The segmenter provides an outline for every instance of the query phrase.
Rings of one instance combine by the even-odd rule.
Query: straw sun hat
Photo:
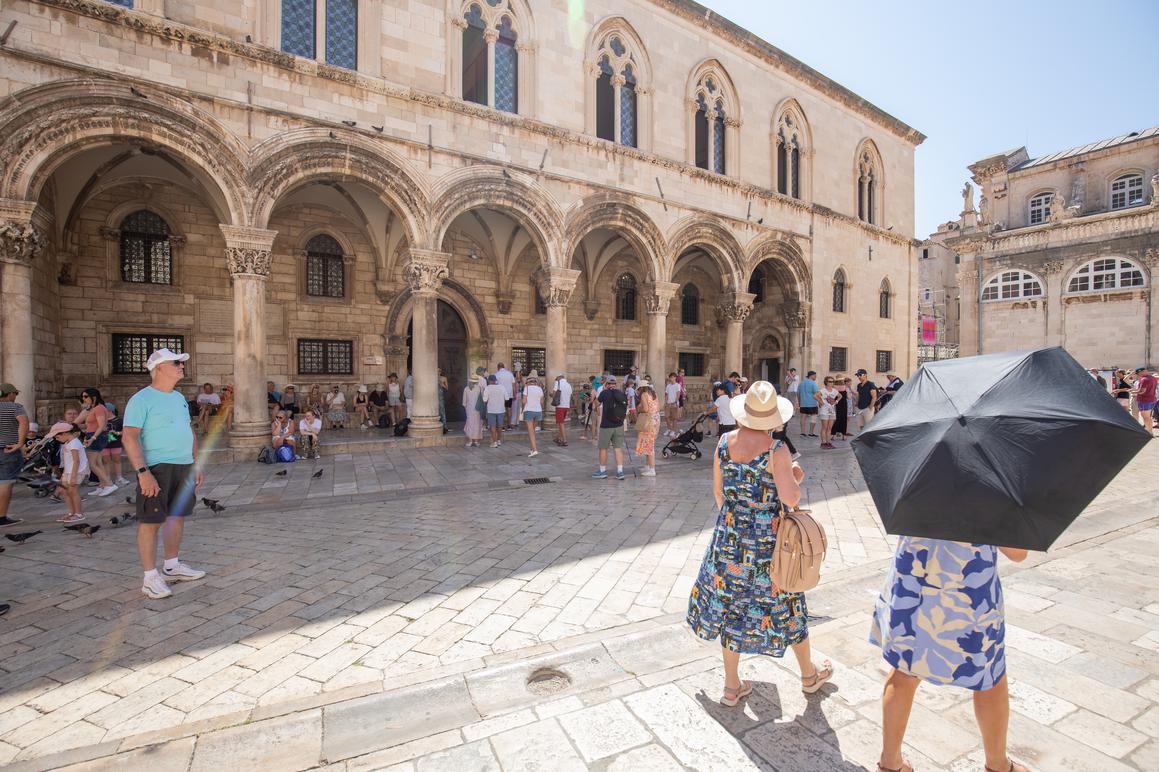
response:
[[[787,399],[777,395],[775,387],[767,381],[756,381],[751,385],[746,393],[732,397],[729,403],[729,408],[737,424],[754,430],[768,431],[781,429],[791,418],[794,412],[792,403]]]

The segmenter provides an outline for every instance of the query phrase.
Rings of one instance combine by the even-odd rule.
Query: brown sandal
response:
[[[746,681],[742,681],[741,686],[736,689],[728,687],[724,687],[724,696],[721,696],[720,703],[728,707],[734,707],[739,703],[741,699],[749,695],[753,690],[753,686],[752,682]]]
[[[895,769],[885,767],[879,762],[877,765],[877,772],[914,772],[914,768],[911,762],[907,759],[903,757],[901,766]]]
[[[1006,759],[1010,762],[1009,768],[1004,772],[1029,772],[1029,769],[1023,765],[1017,763],[1010,759]],[[1001,772],[1001,770],[995,770],[986,765],[984,765],[985,772]]]
[[[814,663],[814,672],[811,676],[807,677],[802,676],[801,680],[802,686],[802,691],[808,694],[816,693],[819,690],[831,679],[834,669],[830,661],[826,660],[820,668]]]

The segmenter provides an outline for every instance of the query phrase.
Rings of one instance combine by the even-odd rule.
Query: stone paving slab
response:
[[[534,710],[536,720],[484,736],[503,769],[527,742],[491,739],[579,710],[670,685],[687,694],[684,681],[717,667],[715,648],[654,632],[680,616],[712,528],[705,465],[682,459],[660,464],[660,477],[590,482],[590,446],[545,452],[560,481],[546,486],[509,486],[507,474],[527,474],[528,462],[514,443],[506,443],[487,460],[501,478],[457,493],[380,493],[372,505],[284,499],[269,509],[228,499],[225,516],[195,516],[188,529],[184,558],[211,571],[206,581],[177,585],[173,599],[146,602],[139,594],[131,529],[106,529],[91,540],[52,530],[0,556],[0,580],[15,605],[0,628],[0,763],[27,761],[40,768],[197,736],[200,740],[244,725],[318,712],[326,718],[347,701],[447,678],[498,685],[484,710],[457,720],[468,725]],[[1068,532],[1056,550],[1004,571],[1009,604],[1014,711],[1100,762],[1130,766],[1154,754],[1152,710],[1159,691],[1156,565],[1156,486],[1150,475],[1159,453],[1148,447]],[[833,537],[823,588],[810,595],[814,640],[852,676],[834,687],[845,712],[823,708],[798,723],[821,739],[852,726],[860,748],[873,746],[874,700],[884,665],[864,640],[868,614],[894,541],[882,532],[848,450],[825,453],[805,447],[806,499]],[[595,645],[627,676],[578,686],[557,700],[511,695],[526,663]],[[936,739],[947,710],[970,727],[969,705],[944,690],[918,693]],[[464,744],[466,732],[430,725],[444,745],[426,748],[417,758]],[[470,463],[479,453],[446,448],[432,464]],[[963,759],[913,739],[916,751],[952,765]],[[740,735],[749,764],[769,764],[757,744]],[[653,730],[650,745],[683,764],[682,756]],[[570,748],[580,763],[589,763],[573,737]],[[541,730],[555,738],[563,723]],[[783,708],[804,716],[801,705]]]

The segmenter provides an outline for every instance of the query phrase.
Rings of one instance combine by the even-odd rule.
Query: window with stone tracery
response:
[[[729,143],[736,138],[728,136],[739,123],[735,118],[735,98],[726,86],[724,79],[713,67],[708,67],[698,77],[691,97],[693,131],[692,136],[693,146],[692,159],[696,166],[722,175],[727,173],[729,162]]]
[[[881,181],[882,177],[880,160],[872,143],[866,142],[859,152],[857,166],[857,213],[858,219],[871,224],[880,224],[881,218]]]
[[[512,113],[519,113],[521,69],[520,36],[519,23],[510,0],[482,0],[465,4],[455,24],[461,31],[461,95],[464,100]]]
[[[1145,280],[1141,269],[1130,260],[1112,257],[1093,260],[1080,267],[1072,276],[1068,284],[1067,292],[1078,292],[1101,291],[1145,286]]]
[[[633,147],[637,147],[638,104],[637,85],[637,66],[632,52],[624,42],[624,35],[617,33],[607,35],[597,52],[595,75],[596,134],[600,138]]]
[[[847,281],[845,273],[842,269],[838,269],[833,280],[833,289],[832,308],[834,312],[843,313],[846,309],[846,303]]]
[[[795,109],[786,109],[781,114],[777,122],[774,139],[775,145],[775,175],[777,192],[798,199],[802,198],[801,182],[802,176],[802,151],[805,145],[806,132],[803,119]]]
[[[281,49],[287,53],[312,59],[317,57],[319,50],[324,51],[325,63],[353,70],[357,69],[358,0],[281,0]]]
[[[879,292],[879,318],[887,319],[892,317],[891,299],[892,297],[891,288],[888,279],[883,279]]]
[[[617,279],[615,285],[616,307],[616,320],[635,320],[637,316],[637,281],[631,273],[623,273]]]

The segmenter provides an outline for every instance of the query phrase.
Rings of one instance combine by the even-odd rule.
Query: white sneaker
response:
[[[206,575],[204,571],[194,569],[180,562],[174,569],[162,568],[161,573],[164,577],[166,581],[194,581],[202,578]]]
[[[499,443],[497,442],[493,442],[490,444],[490,448],[497,448],[499,447]]]
[[[159,576],[154,576],[144,579],[142,587],[142,593],[147,597],[154,599],[159,599],[171,596],[172,592],[168,587],[165,581]]]
[[[120,486],[124,486],[129,484],[128,480],[122,477],[118,476],[115,481],[116,485]]]
[[[111,486],[97,488],[91,495],[99,497],[105,497],[117,491],[117,485],[109,485]]]
[[[528,454],[529,459],[530,458],[534,457],[540,454],[538,451],[533,451]]]
[[[656,471],[651,468],[646,468],[640,472],[640,476],[647,477],[656,477]]]

